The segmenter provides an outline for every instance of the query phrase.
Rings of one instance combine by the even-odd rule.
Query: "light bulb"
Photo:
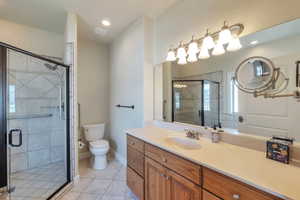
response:
[[[197,53],[193,53],[192,55],[191,52],[188,56],[187,61],[192,63],[197,61],[198,60],[197,57]]]
[[[179,65],[183,65],[187,64],[187,61],[185,57],[181,57],[180,59],[179,57],[178,63]]]
[[[189,55],[192,54],[197,54],[199,52],[198,43],[196,41],[192,40],[192,41],[189,45],[188,49],[188,53]]]
[[[225,50],[222,43],[219,41],[218,41],[214,49],[213,50],[212,54],[216,56],[219,55],[221,55],[225,53]]]
[[[203,45],[209,50],[209,49],[213,49],[215,47],[215,43],[212,37],[211,36],[207,34],[203,41]]]
[[[176,59],[175,52],[174,51],[170,49],[168,52],[167,56],[166,61],[175,61]]]
[[[199,57],[197,58],[202,59],[206,59],[210,57],[209,52],[205,45],[202,45],[199,55]]]
[[[230,29],[229,31],[229,27],[226,25],[226,21],[225,21],[221,31],[219,34],[219,38],[218,42],[219,42],[224,45],[225,44],[229,43],[232,39],[232,35]]]
[[[177,51],[177,58],[186,58],[187,54],[185,48],[182,46],[180,46]]]
[[[242,46],[240,42],[239,37],[235,35],[231,41],[229,43],[227,47],[227,50],[230,51],[236,51],[242,48]]]

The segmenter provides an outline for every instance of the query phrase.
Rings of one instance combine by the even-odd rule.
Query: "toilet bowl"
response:
[[[109,144],[107,140],[103,140],[105,127],[105,124],[93,124],[89,125],[85,125],[83,126],[85,135],[85,139],[89,142],[89,149],[92,155],[91,160],[91,162],[92,168],[97,169],[102,169],[106,168],[107,164],[107,154],[109,150]]]

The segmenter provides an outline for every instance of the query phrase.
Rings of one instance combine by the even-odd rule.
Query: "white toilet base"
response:
[[[93,169],[101,170],[106,168],[107,166],[107,161],[106,154],[104,155],[92,156],[91,159],[91,165]]]

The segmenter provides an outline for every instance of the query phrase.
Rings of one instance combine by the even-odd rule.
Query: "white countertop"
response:
[[[199,149],[187,150],[167,142],[165,139],[170,136],[184,136],[184,133],[170,130],[153,126],[148,127],[128,130],[125,132],[149,143],[189,160],[233,178],[255,187],[259,189],[284,199],[293,200],[300,200],[300,168],[290,165],[283,164],[272,160],[266,159],[265,153],[221,142],[219,143],[212,143],[210,139],[201,137],[199,141],[201,148]]]

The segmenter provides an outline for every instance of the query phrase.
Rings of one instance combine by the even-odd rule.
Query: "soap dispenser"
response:
[[[220,140],[220,133],[217,129],[217,127],[215,124],[211,133],[211,138],[213,143],[218,143]]]

